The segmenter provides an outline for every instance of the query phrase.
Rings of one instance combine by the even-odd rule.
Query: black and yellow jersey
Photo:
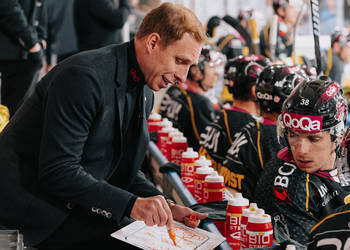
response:
[[[252,114],[245,112],[242,109],[234,108],[232,109],[222,109],[220,113],[216,117],[215,121],[210,124],[206,126],[205,130],[200,136],[200,145],[199,156],[203,155],[212,161],[214,169],[219,170],[221,166],[227,152],[233,141],[233,135],[237,132],[241,130],[246,124],[260,118],[252,115]]]
[[[345,64],[344,63],[340,58],[333,50],[334,49],[330,48],[329,49],[322,51],[322,67],[324,74],[324,75],[328,76],[333,80],[341,84],[342,84],[343,77]]]
[[[254,121],[255,122],[250,122],[240,131],[234,134],[234,140],[226,155],[223,165],[219,172],[224,177],[226,186],[242,193],[243,196],[253,202],[254,192],[256,184],[265,165],[281,148],[280,144],[278,143],[276,131],[276,125],[270,124],[271,125],[264,124]]]
[[[174,85],[169,88],[162,99],[160,106],[160,114],[164,117],[168,118],[173,124],[173,126],[179,129],[187,139],[188,145],[197,151],[199,148],[199,142],[200,134],[205,131],[205,127],[213,121],[215,117],[215,110],[213,105],[207,97],[193,91],[187,90],[179,85]]]
[[[271,27],[271,22],[268,22],[262,30],[260,34],[260,51],[261,55],[271,58],[282,59],[285,57],[291,57],[292,55],[293,50],[292,35],[289,31],[287,26],[284,22],[279,19],[278,21],[277,34],[277,39],[275,51],[275,55],[271,57],[270,50],[270,43],[269,39]]]
[[[350,204],[347,204],[335,210],[335,212],[329,215],[322,219],[312,228],[311,233],[311,238],[308,244],[308,249],[324,250],[335,249],[350,249],[350,231],[349,227],[350,215]]]
[[[263,171],[255,190],[254,194],[258,203],[258,206],[264,208],[267,213],[271,214],[274,219],[274,223],[275,239],[279,242],[294,240],[305,246],[309,240],[310,231],[322,218],[332,213],[338,208],[348,203],[350,198],[349,168],[347,163],[340,169],[336,168],[332,170],[324,171],[318,171],[311,174],[301,171],[294,162],[291,153],[288,148],[284,148],[278,153],[279,157],[273,161],[274,165],[269,165],[267,171]],[[336,162],[343,163],[342,158]]]

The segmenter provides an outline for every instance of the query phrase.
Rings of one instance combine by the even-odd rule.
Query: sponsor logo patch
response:
[[[279,187],[275,187],[274,190],[274,194],[276,203],[279,204],[290,204],[291,202],[291,201],[288,195],[286,190],[283,188]]]
[[[322,99],[326,101],[327,100],[331,99],[339,90],[339,86],[336,82],[332,83],[324,93],[323,92]]]
[[[283,112],[282,118],[283,120],[283,125],[287,128],[302,132],[320,132],[322,129],[322,116],[313,116],[294,114],[296,113]]]

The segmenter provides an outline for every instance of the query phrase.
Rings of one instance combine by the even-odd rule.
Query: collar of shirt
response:
[[[240,112],[245,113],[250,113],[248,111],[242,108],[240,108],[236,106],[232,106],[231,109],[231,110]]]
[[[268,125],[276,125],[276,122],[274,122],[266,118],[263,118],[263,124]]]
[[[145,85],[145,79],[143,74],[140,68],[136,58],[135,48],[134,43],[134,39],[132,39],[129,44],[127,49],[128,53],[128,88],[133,88],[137,86]]]

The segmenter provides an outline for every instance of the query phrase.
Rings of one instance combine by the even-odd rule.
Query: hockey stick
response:
[[[297,28],[302,19],[302,18],[304,11],[304,7],[307,7],[307,2],[303,1],[303,2],[299,10],[299,12],[296,21],[294,25],[293,36],[293,63],[296,64],[297,64],[297,60],[296,45],[296,38]]]
[[[225,15],[223,18],[223,20],[239,32],[242,36],[246,43],[248,48],[249,48],[249,54],[254,54],[254,49],[251,37],[244,27],[240,24],[238,20],[229,15]]]
[[[269,44],[270,58],[273,63],[276,59],[276,46],[277,42],[278,22],[278,17],[277,15],[273,15],[271,22],[270,28],[269,39]]]
[[[321,56],[319,40],[320,32],[320,26],[319,7],[319,1],[317,0],[310,0],[311,5],[312,23],[313,30],[314,44],[315,55],[316,65],[317,75],[320,75],[322,72],[322,67]]]

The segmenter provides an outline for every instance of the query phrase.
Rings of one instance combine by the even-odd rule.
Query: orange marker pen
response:
[[[197,220],[196,215],[192,214],[191,216],[190,214],[190,221],[196,221]]]
[[[176,240],[176,235],[174,229],[171,228],[171,230],[169,227],[168,232],[170,238],[173,242],[176,247],[176,241],[175,238]]]

